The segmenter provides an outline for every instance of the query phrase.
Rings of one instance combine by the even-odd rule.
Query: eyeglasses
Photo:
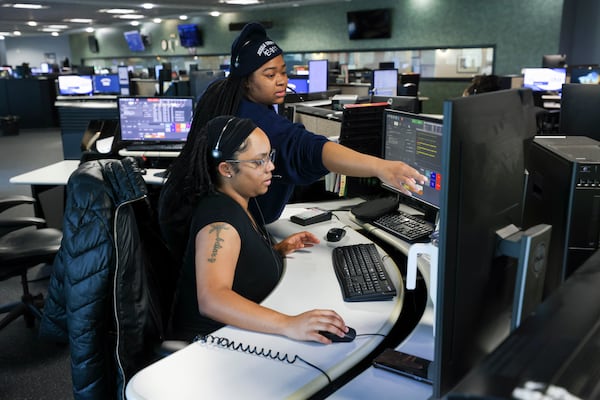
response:
[[[265,168],[269,162],[274,163],[276,153],[275,149],[272,149],[268,155],[268,156],[262,159],[244,160],[224,160],[225,162],[232,163],[240,163],[245,162],[252,163],[258,168],[262,167]]]

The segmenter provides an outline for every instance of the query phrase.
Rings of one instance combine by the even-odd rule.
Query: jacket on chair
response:
[[[40,336],[62,342],[69,342],[70,348],[74,399],[125,399],[125,385],[135,372],[154,360],[153,347],[163,338],[170,302],[175,277],[169,276],[170,262],[169,255],[161,239],[148,199],[146,185],[134,159],[126,158],[122,160],[101,160],[85,162],[69,177],[63,225],[63,239],[54,264],[40,329]]]

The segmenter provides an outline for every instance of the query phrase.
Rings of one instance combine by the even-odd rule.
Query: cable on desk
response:
[[[261,356],[269,359],[293,364],[298,360],[315,369],[322,373],[327,379],[329,384],[333,381],[324,370],[295,354],[291,360],[287,353],[283,354],[279,352],[273,353],[272,349],[259,348],[230,340],[228,338],[215,336],[209,334],[207,335],[199,335],[194,338],[193,342],[199,342],[203,344],[212,344],[224,348],[242,352],[247,354]]]

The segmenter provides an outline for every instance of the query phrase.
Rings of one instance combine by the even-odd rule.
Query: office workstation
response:
[[[384,157],[394,157],[384,135],[387,125],[410,117],[418,125],[419,139],[404,141],[406,151],[415,145],[421,167],[435,185],[424,188],[423,198],[407,198],[374,181],[336,176],[325,177],[307,196],[300,191],[279,221],[268,227],[277,238],[292,229],[304,229],[288,220],[291,215],[315,206],[333,211],[333,219],[307,227],[323,239],[330,227],[344,227],[347,236],[336,246],[324,240],[320,246],[290,258],[280,284],[264,304],[275,307],[301,307],[286,303],[287,292],[316,291],[319,295],[302,301],[321,301],[344,311],[344,317],[359,335],[354,341],[325,347],[229,328],[214,333],[237,341],[297,355],[325,370],[325,375],[298,361],[292,365],[222,348],[215,344],[196,342],[142,370],[131,381],[127,389],[129,398],[158,398],[202,392],[234,396],[246,390],[259,397],[334,398],[396,397],[435,398],[495,392],[474,388],[472,376],[479,376],[479,365],[510,351],[508,343],[531,326],[510,320],[514,314],[527,314],[563,291],[562,286],[598,248],[595,214],[582,213],[581,209],[594,209],[596,142],[573,136],[595,138],[593,113],[577,109],[584,104],[593,107],[597,85],[589,84],[594,75],[593,59],[583,59],[567,49],[569,63],[582,64],[581,68],[565,67],[558,86],[540,88],[539,83],[555,79],[528,80],[531,72],[554,73],[564,60],[542,59],[542,54],[558,53],[556,43],[541,52],[528,49],[508,56],[500,44],[494,50],[493,74],[515,77],[509,87],[526,87],[532,91],[517,91],[521,99],[531,94],[535,105],[545,110],[544,120],[534,119],[526,134],[509,140],[506,125],[487,144],[483,139],[461,156],[467,164],[457,167],[456,139],[467,144],[477,136],[455,132],[486,131],[488,125],[468,126],[474,115],[487,115],[504,106],[494,103],[488,110],[464,108],[468,103],[450,100],[459,97],[476,72],[470,66],[470,53],[465,52],[464,64],[451,65],[460,78],[437,78],[428,76],[426,61],[422,59],[417,95],[401,80],[407,71],[402,58],[391,65],[382,57],[364,68],[358,63],[344,74],[348,64],[334,59],[338,52],[324,53],[317,57],[328,58],[326,87],[313,76],[311,87],[308,75],[312,66],[315,75],[324,62],[310,53],[316,48],[310,32],[300,29],[307,40],[304,48],[292,45],[283,38],[297,31],[276,26],[269,32],[287,47],[303,53],[301,62],[289,58],[291,89],[279,113],[345,145]],[[115,136],[122,147],[109,155],[116,157],[135,156],[144,159],[144,181],[155,191],[164,183],[161,173],[178,152],[129,148],[121,142],[122,131],[103,134],[89,122],[120,119],[118,98],[197,98],[209,82],[226,74],[222,55],[205,65],[191,57],[182,63],[168,53],[163,56],[176,71],[187,71],[171,81],[153,65],[144,65],[148,77],[128,79],[129,94],[115,93],[84,95],[65,94],[52,100],[61,118],[72,117],[74,125],[58,123],[63,134],[64,160],[41,169],[23,168],[10,179],[10,184],[30,186],[35,197],[43,197],[44,188],[65,186],[83,154],[81,140],[88,127],[102,140]],[[331,252],[340,244],[375,242],[400,293],[391,301],[359,303],[345,303],[331,265]],[[515,241],[535,246],[544,229],[540,225],[552,225],[551,263],[541,278],[549,282],[542,292],[523,281],[521,298],[514,297],[515,281],[528,267],[514,260]],[[392,214],[402,211],[425,222],[426,233],[417,240],[401,239],[382,222],[347,211],[360,202],[391,198]],[[374,360],[388,348],[431,361],[428,383],[371,366]],[[85,63],[101,65],[108,46],[98,33],[100,55],[87,54],[88,41],[75,37],[73,43]],[[200,53],[225,54],[229,49],[210,40],[214,33],[201,18],[191,25],[204,26],[204,45],[197,48]],[[332,49],[356,48],[355,57],[365,59],[374,41],[339,42],[339,35],[331,34]],[[409,250],[416,244],[423,245],[423,253],[417,257],[416,291],[407,288]],[[430,235],[437,226],[440,235],[437,243],[439,266],[432,288]],[[499,260],[491,250],[499,238],[489,234],[512,224],[516,227],[502,232],[507,238],[503,249],[511,254]],[[153,42],[145,42],[146,50],[134,55],[148,57],[161,42],[162,33],[153,30]],[[531,373],[510,382],[517,388],[526,379],[552,379],[531,368]],[[245,375],[250,372],[237,389],[222,380],[235,372]],[[560,202],[547,205],[553,197],[547,181],[559,180]],[[505,168],[507,163],[516,169],[531,169],[527,183]],[[438,166],[431,164],[432,150],[451,157]],[[164,64],[141,57],[129,72],[139,73],[141,64]],[[395,88],[381,81],[390,70],[396,76]],[[561,377],[561,387],[577,395],[577,388]],[[313,273],[298,274],[306,265],[323,267]],[[522,134],[520,116],[508,124]],[[479,209],[480,203],[493,204],[498,212]],[[278,17],[278,10],[268,10],[262,20]],[[354,123],[367,122],[369,132],[361,132]],[[579,340],[580,331],[564,333],[573,341]],[[369,120],[364,105],[369,104],[376,118]],[[476,44],[493,43],[484,33]],[[453,186],[454,176],[459,176],[464,186]],[[480,261],[476,270],[466,253]],[[558,209],[572,210],[560,219]],[[479,179],[484,170],[492,183]],[[493,315],[508,315],[509,319],[495,320]],[[560,10],[572,2],[550,6]],[[450,38],[460,47],[466,41]],[[510,192],[515,187],[523,188],[518,194]],[[386,42],[379,47],[398,47]],[[592,101],[576,100],[587,95]],[[551,165],[567,164],[562,170]],[[112,49],[119,59],[121,50]],[[464,231],[465,224],[476,228]],[[517,106],[526,110],[529,103]],[[490,317],[480,322],[479,315]],[[555,118],[564,111],[565,118]],[[54,211],[62,204],[52,204]]]

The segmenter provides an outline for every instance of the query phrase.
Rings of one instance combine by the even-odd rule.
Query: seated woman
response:
[[[298,340],[310,340],[327,344],[332,342],[317,332],[324,330],[342,337],[348,330],[342,318],[333,310],[312,310],[296,315],[286,315],[258,304],[277,286],[283,270],[283,256],[296,250],[319,243],[319,238],[308,232],[297,233],[276,244],[272,243],[262,220],[256,220],[248,210],[249,203],[256,197],[267,192],[272,178],[274,152],[265,133],[250,120],[229,116],[221,116],[211,120],[189,141],[171,167],[171,172],[161,194],[160,208],[162,228],[168,242],[173,236],[169,232],[177,232],[179,221],[186,218],[185,213],[192,209],[189,237],[185,252],[172,321],[173,336],[187,341],[199,334],[207,334],[225,325],[230,325],[249,330],[281,335]],[[172,193],[177,193],[178,203],[164,201],[173,198]]]

